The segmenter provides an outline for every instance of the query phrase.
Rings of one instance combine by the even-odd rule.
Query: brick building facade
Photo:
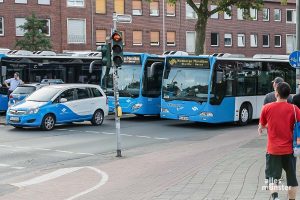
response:
[[[96,46],[105,42],[105,36],[109,36],[112,26],[112,17],[114,9],[117,13],[132,15],[132,24],[118,24],[118,29],[124,33],[125,51],[140,52],[147,52],[161,54],[164,50],[182,50],[193,54],[195,33],[194,28],[196,22],[195,15],[189,6],[182,0],[177,1],[175,7],[163,2],[162,0],[149,2],[138,0],[27,0],[0,0],[0,48],[14,49],[15,41],[24,34],[16,27],[22,24],[27,16],[34,12],[39,18],[44,20],[48,29],[47,33],[51,39],[54,51],[59,52],[70,50],[95,50]],[[205,49],[207,54],[219,52],[234,53],[242,53],[250,57],[256,53],[277,54],[288,54],[295,49],[296,43],[296,0],[289,0],[287,5],[281,5],[279,0],[265,0],[264,9],[259,11],[252,10],[253,20],[243,20],[242,11],[232,6],[232,16],[230,17],[223,13],[219,13],[208,20]],[[165,37],[163,37],[163,20],[165,29]],[[166,8],[163,16],[163,6]]]

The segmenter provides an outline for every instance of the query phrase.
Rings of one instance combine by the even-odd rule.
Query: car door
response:
[[[93,113],[93,109],[95,105],[94,105],[95,103],[91,97],[91,95],[89,90],[87,87],[83,87],[81,88],[76,88],[77,100],[76,99],[77,109],[77,114],[81,116],[80,117],[85,119],[90,117]]]
[[[55,101],[56,105],[55,105],[57,116],[57,121],[58,123],[63,122],[73,121],[78,118],[77,114],[78,110],[77,112],[78,106],[77,108],[76,98],[75,89],[67,89],[59,95]]]

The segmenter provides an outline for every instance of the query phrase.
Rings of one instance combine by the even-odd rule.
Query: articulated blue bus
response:
[[[291,85],[292,90],[296,92],[296,70],[289,65],[288,57],[281,58],[274,56],[256,56],[252,58],[238,58],[207,56],[167,56],[166,58],[163,78],[161,110],[160,116],[163,118],[201,122],[214,123],[233,122],[237,122],[242,125],[245,125],[253,119],[259,118],[265,94],[274,90],[271,82],[275,77],[280,76]]]
[[[118,70],[118,79],[119,101],[123,113],[134,114],[138,116],[149,115],[159,115],[161,107],[160,105],[161,101],[161,91],[162,77],[164,65],[164,57],[156,55],[144,53],[130,53],[126,52],[124,55],[124,62]],[[102,68],[102,77],[101,86],[104,90],[108,96],[109,108],[109,112],[114,112],[115,104],[114,94],[113,89],[113,72],[112,68],[106,68],[105,65],[103,70]]]

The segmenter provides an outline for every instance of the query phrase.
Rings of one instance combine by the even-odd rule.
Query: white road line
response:
[[[126,134],[119,134],[123,136],[127,136],[130,137],[134,135]]]
[[[136,137],[142,138],[146,138],[150,139],[152,138],[148,136],[144,136],[136,135]]]
[[[84,131],[87,133],[99,133],[101,132],[93,131]]]
[[[0,167],[4,167],[14,169],[21,170],[19,169],[24,169],[25,167],[16,166],[12,166],[7,164],[0,164]]]
[[[63,131],[67,131],[69,129],[56,129],[54,130]]]
[[[11,167],[12,169],[16,169],[20,170],[26,168],[24,167]]]
[[[70,154],[74,154],[74,152],[61,150],[53,150],[56,152],[65,153]]]
[[[117,133],[104,132],[100,132],[103,134],[111,135],[115,135]]]
[[[80,169],[82,169],[82,167],[76,167],[72,168],[66,168],[60,169],[50,173],[34,178],[23,182],[16,183],[10,184],[17,187],[24,187],[37,184],[42,183],[46,181],[48,181],[59,177],[76,171]]]
[[[0,167],[9,167],[11,165],[5,164],[0,164]]]
[[[87,155],[94,156],[96,154],[88,153],[77,153],[75,154],[82,155]]]
[[[169,140],[169,138],[162,138],[156,137],[153,139],[162,140]]]

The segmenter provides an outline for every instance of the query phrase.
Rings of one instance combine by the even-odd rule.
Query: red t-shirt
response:
[[[286,102],[274,102],[265,105],[262,110],[260,118],[260,125],[267,126],[268,130],[268,134],[267,151],[269,154],[278,155],[282,155],[289,154],[293,153],[293,127],[295,122],[295,118],[293,105]],[[300,120],[300,112],[299,107],[295,106],[296,113],[298,122]]]

